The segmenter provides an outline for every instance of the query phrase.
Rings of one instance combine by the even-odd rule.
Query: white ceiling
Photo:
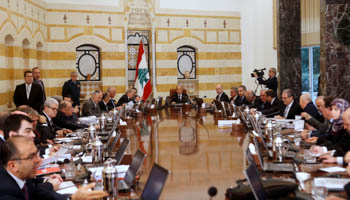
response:
[[[119,0],[43,0],[46,1],[48,3],[57,3],[72,4],[89,5],[95,5],[112,6],[118,6],[118,4]]]

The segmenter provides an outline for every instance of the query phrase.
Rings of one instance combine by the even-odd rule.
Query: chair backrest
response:
[[[169,96],[171,97],[176,94],[176,89],[170,89]],[[183,94],[187,94],[187,89],[183,89]]]
[[[250,187],[254,195],[256,200],[265,200],[266,198],[266,193],[263,187],[262,182],[260,178],[258,173],[253,164],[250,164],[246,170],[245,169],[244,173],[248,181]]]

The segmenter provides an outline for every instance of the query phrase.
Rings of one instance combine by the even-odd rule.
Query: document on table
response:
[[[315,186],[324,187],[325,187],[329,190],[342,190],[344,189],[344,185],[350,182],[350,179],[348,178],[329,178],[322,177],[318,178],[315,178],[314,181]]]
[[[92,167],[87,169],[89,170],[87,171],[90,171],[95,180],[102,180],[102,172],[104,167]],[[118,174],[118,178],[120,179],[124,178],[125,174],[129,167],[129,165],[119,165],[115,166],[117,169]]]
[[[320,168],[321,171],[324,171],[330,173],[341,172],[345,172],[346,170],[345,168],[336,166],[334,167],[332,167]]]

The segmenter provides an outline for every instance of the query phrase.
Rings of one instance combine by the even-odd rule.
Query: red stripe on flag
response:
[[[146,101],[148,97],[149,97],[152,92],[152,89],[151,80],[148,80],[148,81],[144,88],[143,94],[143,98],[142,100]]]
[[[137,62],[136,70],[135,79],[136,82],[138,76],[138,72],[140,61],[141,63],[143,52],[144,54],[143,43],[141,39],[140,42],[138,55]]]

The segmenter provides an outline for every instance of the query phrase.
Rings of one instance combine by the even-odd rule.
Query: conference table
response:
[[[208,189],[213,186],[217,188],[217,194],[214,199],[225,199],[225,193],[227,188],[236,186],[236,180],[245,178],[242,170],[246,169],[247,164],[244,152],[251,140],[251,135],[246,133],[246,131],[233,131],[232,127],[226,128],[218,128],[218,120],[224,119],[222,115],[217,115],[212,112],[201,112],[193,108],[187,109],[180,107],[166,107],[166,108],[145,114],[143,116],[132,119],[125,119],[128,125],[118,126],[121,133],[121,138],[126,138],[130,140],[130,144],[126,152],[126,162],[130,162],[132,156],[138,149],[147,154],[146,158],[141,169],[142,173],[138,182],[138,188],[141,188],[136,193],[140,194],[152,167],[153,163],[157,163],[170,171],[160,199],[209,199]],[[267,176],[284,177],[291,178],[290,174],[288,175],[275,173]],[[326,174],[317,171],[311,173],[312,177],[322,176]],[[310,184],[308,184],[308,192],[310,192]]]

